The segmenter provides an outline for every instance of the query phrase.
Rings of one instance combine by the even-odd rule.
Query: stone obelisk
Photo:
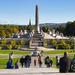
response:
[[[38,5],[36,5],[35,17],[35,31],[38,33],[40,33],[40,29],[39,22],[39,16]]]

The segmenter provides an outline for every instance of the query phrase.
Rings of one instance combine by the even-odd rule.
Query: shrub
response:
[[[20,45],[15,45],[14,48],[16,49],[20,49]]]
[[[44,47],[48,47],[46,46],[48,45],[46,41],[44,41]]]
[[[7,49],[11,50],[12,49],[12,45],[7,45]]]

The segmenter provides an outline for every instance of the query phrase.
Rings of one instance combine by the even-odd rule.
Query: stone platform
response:
[[[75,75],[75,73],[59,73],[59,70],[54,68],[50,68],[42,67],[41,68],[37,67],[29,67],[31,68],[27,68],[13,69],[1,69],[0,71],[0,75]]]

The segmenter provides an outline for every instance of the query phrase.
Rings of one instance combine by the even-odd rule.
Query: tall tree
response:
[[[75,36],[75,21],[73,22],[67,22],[65,31],[66,33],[66,35],[71,36]]]

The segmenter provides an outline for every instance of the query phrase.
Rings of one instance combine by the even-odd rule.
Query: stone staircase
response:
[[[31,37],[31,41],[30,39],[31,43],[30,48],[34,48],[39,46],[43,46],[43,35],[40,33],[36,33]]]

